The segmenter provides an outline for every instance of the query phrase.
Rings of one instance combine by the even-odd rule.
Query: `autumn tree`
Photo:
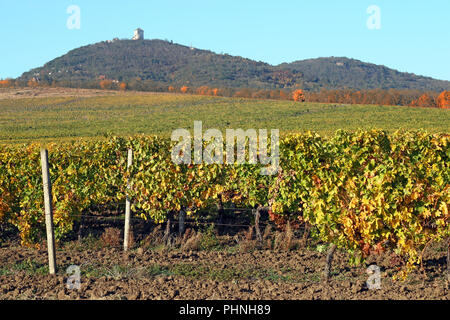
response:
[[[244,88],[240,90],[236,92],[235,92],[233,96],[235,97],[242,98],[251,98],[252,96],[252,92],[251,90],[247,88]]]
[[[11,79],[6,79],[4,80],[0,80],[0,87],[9,88],[7,87],[12,87],[13,85],[13,83]]]
[[[112,84],[113,84],[112,80],[101,80],[99,84],[102,90],[103,89],[112,89]]]
[[[443,91],[438,97],[436,102],[437,102],[438,109],[439,108],[449,109],[450,107],[450,91]]]
[[[121,82],[119,86],[119,88],[122,92],[123,91],[127,90],[127,83],[123,82]]]
[[[30,87],[38,87],[39,83],[38,82],[35,78],[30,79],[27,83],[27,86]]]
[[[280,90],[271,90],[269,94],[270,99],[280,99]]]
[[[182,86],[180,89],[181,92],[183,93],[187,93],[189,88],[186,86]]]
[[[297,90],[295,90],[292,95],[294,101],[298,101],[303,102],[306,100],[305,96],[303,92],[303,90],[299,89]]]
[[[198,88],[197,87],[196,93],[200,95],[210,95],[211,93],[211,89],[207,86],[202,86]]]
[[[436,107],[436,104],[433,98],[428,95],[429,94],[424,93],[424,94],[420,96],[417,100],[413,100],[411,103],[411,106],[426,107]]]
[[[282,100],[289,100],[289,93],[284,92],[286,91],[280,90],[280,94],[279,98]]]
[[[433,92],[429,92],[424,95],[424,93],[416,90],[399,90],[395,89],[383,90],[379,89],[365,90],[357,90],[344,89],[340,90],[322,90],[318,92],[308,92],[307,100],[312,102],[331,103],[367,104],[396,105],[401,105],[405,106],[410,105],[426,107],[435,107],[436,103],[434,101],[436,97]]]
[[[263,90],[259,90],[257,91],[253,91],[251,94],[251,98],[260,99],[269,99],[270,97],[270,91]]]

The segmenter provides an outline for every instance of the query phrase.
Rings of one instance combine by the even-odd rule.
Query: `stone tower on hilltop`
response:
[[[143,30],[139,28],[138,27],[135,31],[134,29],[134,35],[132,39],[133,40],[144,40],[144,30]]]

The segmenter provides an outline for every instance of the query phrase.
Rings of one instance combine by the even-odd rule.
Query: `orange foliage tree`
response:
[[[419,97],[424,93],[417,90],[401,90],[393,89],[385,90],[379,89],[361,90],[343,89],[341,90],[322,90],[318,92],[308,92],[307,100],[311,102],[332,103],[355,104],[370,104],[393,105],[403,105],[401,106],[413,105],[413,100],[415,106],[421,105],[422,106],[426,105],[433,106],[433,99],[435,99],[435,95],[430,92],[419,100]]]
[[[292,96],[294,100],[294,101],[298,101],[303,102],[306,100],[305,96],[303,92],[303,90],[299,89],[293,92]]]
[[[251,90],[247,88],[244,88],[240,90],[236,92],[235,92],[233,96],[235,97],[244,98],[251,98],[252,96],[252,92]]]
[[[189,88],[186,86],[184,86],[180,88],[180,91],[183,93],[187,93],[187,92]]]
[[[127,84],[125,82],[121,82],[123,83],[120,83],[119,88],[121,91],[125,91],[127,88]]]
[[[99,82],[101,88],[104,89],[112,89],[113,85],[113,81],[111,80],[102,80],[101,82],[100,80],[100,84]]]
[[[426,93],[422,95],[416,100],[413,100],[411,104],[412,106],[427,107],[436,107],[436,103],[435,103],[434,99],[427,94]]]
[[[37,87],[39,85],[38,81],[34,78],[30,79],[27,83],[27,86],[30,87]]]
[[[450,109],[450,91],[444,91],[438,96],[437,101],[437,105],[439,108]]]
[[[13,83],[11,79],[6,79],[4,80],[0,80],[0,87],[6,87],[4,88],[11,87],[13,86]]]
[[[196,89],[197,94],[202,95],[211,95],[211,89],[207,86],[202,86],[198,88],[197,87],[197,91]]]

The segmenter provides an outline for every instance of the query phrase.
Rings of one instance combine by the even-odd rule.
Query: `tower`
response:
[[[138,28],[135,30],[134,31],[134,35],[132,39],[133,40],[144,40],[144,31],[142,29]]]

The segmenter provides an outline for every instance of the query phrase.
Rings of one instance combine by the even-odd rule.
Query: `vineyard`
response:
[[[261,99],[232,98],[170,93],[115,92],[88,90],[84,92],[55,88],[44,90],[18,90],[0,89],[0,143],[21,143],[37,141],[68,141],[72,139],[85,138],[98,139],[110,134],[121,136],[140,134],[170,137],[173,130],[180,128],[192,128],[194,118],[210,128],[279,128],[281,133],[296,133],[308,130],[316,132],[323,136],[333,136],[336,130],[364,130],[381,129],[391,133],[401,129],[412,131],[422,129],[432,133],[447,132],[450,121],[447,109],[376,105],[360,105],[302,102]]]
[[[48,145],[54,221],[56,241],[62,241],[89,208],[103,204],[124,203],[127,197],[131,198],[133,217],[161,224],[170,216],[185,212],[194,220],[198,212],[232,204],[239,208],[255,209],[268,208],[270,219],[278,228],[311,226],[311,237],[349,253],[353,263],[359,263],[370,256],[391,250],[407,262],[395,276],[404,279],[422,260],[422,255],[427,246],[450,238],[449,217],[450,189],[450,137],[446,134],[431,134],[421,131],[401,131],[390,134],[377,130],[350,132],[339,130],[334,136],[326,137],[311,132],[284,135],[279,143],[281,169],[276,175],[266,176],[259,174],[263,165],[225,165],[221,164],[201,165],[177,165],[172,161],[171,151],[174,144],[170,139],[143,135],[128,138],[112,136],[102,140],[82,140]],[[30,143],[22,145],[0,145],[0,222],[15,226],[23,246],[38,246],[45,237],[45,224],[40,155],[41,144]],[[127,149],[133,150],[132,166],[127,166]]]

